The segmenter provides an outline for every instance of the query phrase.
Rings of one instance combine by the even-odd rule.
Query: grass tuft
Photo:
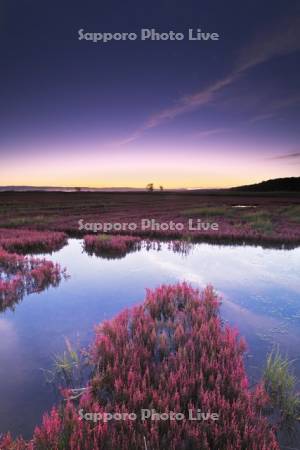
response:
[[[300,223],[300,205],[291,205],[293,206],[288,206],[281,209],[281,213],[290,220],[296,222]]]
[[[256,230],[265,234],[269,234],[272,233],[273,229],[273,224],[270,217],[269,213],[265,211],[261,210],[262,211],[251,212],[244,214],[243,217],[246,221],[248,223]]]
[[[299,420],[300,408],[300,398],[298,393],[295,393],[296,385],[296,378],[291,371],[292,361],[280,354],[278,348],[275,352],[274,348],[268,356],[265,370],[263,376],[266,391],[270,397],[273,407],[279,409],[284,421]]]

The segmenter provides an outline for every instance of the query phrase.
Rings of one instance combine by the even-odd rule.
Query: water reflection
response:
[[[107,245],[106,248],[101,246],[97,250],[97,246],[94,243],[94,236],[91,237],[92,245],[89,245],[85,242],[83,245],[83,250],[90,256],[96,256],[107,260],[122,259],[126,257],[130,253],[134,253],[139,251],[143,249],[160,251],[163,247],[163,243],[159,240],[151,239],[140,240],[140,239],[128,246],[123,248],[119,248],[113,245]],[[193,247],[193,244],[186,240],[166,240],[167,245],[167,249],[174,252],[182,255],[186,255],[190,252]],[[104,238],[104,243],[106,240]]]
[[[39,422],[43,411],[49,409],[56,399],[51,387],[46,385],[41,368],[46,369],[51,367],[53,355],[63,351],[66,337],[87,346],[93,337],[93,326],[105,319],[112,317],[121,310],[143,300],[146,287],[153,288],[160,284],[185,280],[202,287],[209,283],[213,284],[223,298],[221,313],[224,320],[237,327],[247,340],[248,348],[246,363],[252,382],[259,378],[266,354],[275,343],[292,358],[298,358],[300,339],[300,249],[286,250],[276,250],[245,246],[218,246],[207,244],[192,245],[186,253],[170,251],[169,243],[159,243],[159,250],[145,247],[135,253],[131,253],[122,259],[109,260],[87,255],[82,249],[82,241],[71,239],[69,245],[47,258],[67,268],[71,278],[54,289],[25,297],[14,312],[6,311],[0,314],[0,432],[10,430],[15,434],[31,435],[34,425]],[[296,373],[300,378],[300,364],[297,360],[295,364]]]

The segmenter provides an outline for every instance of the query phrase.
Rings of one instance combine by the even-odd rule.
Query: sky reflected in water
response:
[[[81,240],[72,239],[66,247],[46,258],[58,262],[66,268],[71,277],[56,288],[51,288],[42,293],[29,295],[12,311],[8,310],[0,314],[0,413],[1,433],[10,430],[15,434],[31,435],[34,425],[40,422],[43,411],[49,409],[56,400],[53,390],[45,381],[42,369],[50,368],[55,354],[63,352],[66,337],[85,346],[92,340],[95,325],[105,319],[111,318],[118,312],[143,300],[146,287],[153,288],[162,283],[171,283],[184,280],[201,287],[211,283],[222,297],[221,314],[225,321],[238,328],[249,344],[245,362],[252,383],[258,380],[267,353],[275,343],[292,358],[298,358],[300,343],[300,248],[291,250],[276,250],[245,246],[218,246],[207,244],[196,244],[186,256],[169,250],[167,244],[163,244],[161,251],[144,249],[120,259],[109,260],[84,254]],[[296,373],[300,379],[300,364],[298,360],[294,363]]]

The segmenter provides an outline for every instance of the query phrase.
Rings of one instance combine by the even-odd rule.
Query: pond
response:
[[[43,412],[50,409],[57,399],[52,387],[46,383],[43,370],[51,368],[54,355],[64,352],[66,337],[86,347],[93,339],[94,326],[103,320],[112,317],[125,308],[143,301],[146,288],[153,288],[163,283],[172,283],[185,280],[201,288],[210,283],[222,297],[221,315],[224,320],[239,329],[241,335],[245,337],[248,345],[245,361],[251,384],[256,382],[260,377],[267,353],[274,345],[278,345],[281,351],[294,359],[299,357],[300,337],[300,248],[289,250],[264,249],[260,247],[242,246],[220,246],[208,244],[194,244],[186,255],[171,251],[166,243],[162,243],[160,251],[144,248],[121,259],[105,259],[84,253],[81,240],[70,239],[68,246],[46,258],[65,266],[71,278],[63,282],[56,288],[50,288],[44,292],[27,296],[15,307],[15,311],[7,310],[0,314],[0,432],[10,431],[15,435],[22,434],[27,438],[31,436],[34,426],[40,422]],[[296,374],[300,379],[300,361],[296,360],[294,365]]]
[[[232,205],[233,208],[256,208],[256,205]]]

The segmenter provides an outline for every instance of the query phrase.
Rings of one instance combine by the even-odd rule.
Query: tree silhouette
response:
[[[146,187],[146,188],[148,191],[149,192],[153,192],[154,190],[154,183],[148,183]]]

